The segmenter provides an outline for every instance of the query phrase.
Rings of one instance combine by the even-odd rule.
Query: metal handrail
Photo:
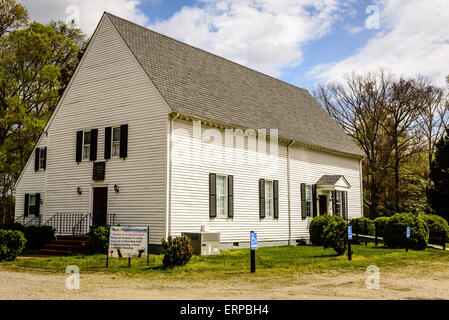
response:
[[[89,218],[87,222],[87,227],[90,227],[92,220],[92,214],[88,213],[87,213],[73,226],[72,231],[73,236],[74,236],[78,233],[76,233],[76,228],[79,227],[79,233],[77,234],[81,234],[81,229],[83,225],[87,218]]]
[[[40,226],[42,222],[42,217],[41,215],[37,216],[33,216],[27,220],[25,218],[29,216],[22,215],[15,219],[14,219],[13,223],[19,223],[23,226],[25,226],[29,225],[34,222],[38,219],[38,225]],[[19,221],[19,220],[24,220],[20,222]]]

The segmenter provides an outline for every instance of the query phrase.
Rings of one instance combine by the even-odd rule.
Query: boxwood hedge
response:
[[[429,228],[429,242],[434,243],[440,243],[443,239],[442,240],[444,233],[446,237],[446,242],[449,238],[449,224],[445,219],[440,216],[433,214],[424,214],[419,217],[426,223]]]
[[[24,234],[20,231],[6,230],[0,229],[0,261],[11,261],[15,259],[22,251],[25,247],[27,241],[24,236]]]
[[[423,250],[427,247],[429,236],[429,229],[426,223],[420,218],[410,213],[398,213],[389,218],[385,225],[384,232],[384,241],[387,246],[391,248],[404,248],[406,245],[406,229],[408,225],[410,228],[409,248],[416,250]]]
[[[323,241],[324,229],[329,223],[331,221],[332,217],[331,215],[321,215],[313,218],[309,226],[309,230],[310,240],[313,245],[323,245]]]

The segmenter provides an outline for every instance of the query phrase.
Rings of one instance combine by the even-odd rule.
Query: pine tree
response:
[[[449,128],[447,128],[444,136],[436,145],[436,150],[435,157],[431,164],[430,177],[432,184],[428,191],[428,198],[429,204],[433,211],[447,220],[449,220]]]

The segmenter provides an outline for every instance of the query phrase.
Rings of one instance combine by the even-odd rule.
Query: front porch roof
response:
[[[316,183],[317,187],[331,187],[335,188],[336,186],[339,187],[350,188],[351,186],[343,175],[323,175]]]

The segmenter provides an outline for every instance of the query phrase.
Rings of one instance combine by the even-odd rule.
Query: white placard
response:
[[[109,257],[126,257],[130,258],[145,257],[147,256],[148,248],[148,227],[143,227],[121,226],[119,227],[115,226],[111,226],[110,229],[109,243],[108,254]]]

